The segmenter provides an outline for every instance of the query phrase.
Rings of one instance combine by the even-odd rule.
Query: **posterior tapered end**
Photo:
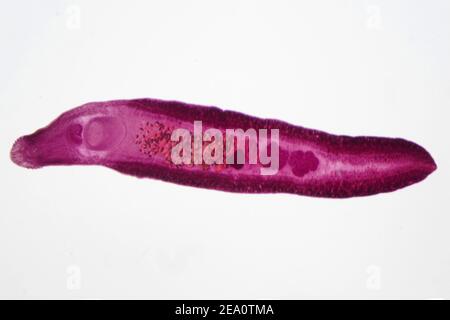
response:
[[[437,165],[430,153],[423,148],[421,146],[422,151],[421,153],[423,154],[422,158],[419,162],[419,163],[428,173],[428,175],[432,173],[437,170]]]
[[[430,174],[437,170],[438,167],[436,163],[432,157],[431,156],[430,154],[430,161],[429,170],[429,174]]]

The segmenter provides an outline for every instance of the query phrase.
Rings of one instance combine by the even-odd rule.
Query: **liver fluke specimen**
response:
[[[403,139],[374,137],[353,137],[336,135],[292,125],[278,120],[257,118],[236,112],[178,102],[149,99],[136,99],[89,103],[64,113],[46,127],[18,139],[12,147],[11,158],[16,164],[28,168],[38,168],[51,165],[102,165],[132,176],[153,178],[189,186],[243,193],[288,193],[319,197],[341,198],[370,195],[393,191],[421,181],[436,169],[436,165],[429,153],[419,145]],[[192,140],[187,153],[181,152],[187,162],[173,163],[174,150],[181,140],[173,139],[174,130],[182,129],[184,133],[195,133],[195,123],[201,121],[201,134],[210,133],[217,134],[212,138],[201,141]],[[252,141],[252,137],[244,135],[244,147],[234,140],[232,152],[212,148],[212,143],[222,139],[225,146],[227,129],[260,132],[265,129],[269,132],[266,143],[261,145],[260,140]],[[278,150],[277,170],[268,175],[260,173],[272,165],[261,160],[261,152],[266,146],[267,156],[271,156],[271,150]],[[208,164],[200,152],[207,152],[216,159],[224,160]],[[279,132],[278,141],[271,139],[275,129]],[[258,158],[256,163],[249,161],[256,152]],[[245,163],[236,163],[237,158],[245,159]],[[226,161],[230,157],[234,159],[234,164]]]

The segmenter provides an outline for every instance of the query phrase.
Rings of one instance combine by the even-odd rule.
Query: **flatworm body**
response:
[[[89,103],[64,113],[46,127],[18,139],[11,149],[11,159],[18,165],[29,168],[36,168],[52,165],[102,165],[135,177],[148,177],[190,186],[234,192],[251,193],[288,193],[319,197],[341,198],[370,195],[393,191],[421,181],[438,168],[430,155],[422,146],[400,138],[356,137],[336,135],[292,125],[278,120],[257,118],[236,112],[172,101],[164,101],[152,99],[136,99]],[[228,130],[234,130],[235,135],[228,135]],[[266,130],[266,140],[261,130]]]

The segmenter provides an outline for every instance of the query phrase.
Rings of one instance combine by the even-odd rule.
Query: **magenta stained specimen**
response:
[[[243,193],[288,193],[318,197],[341,198],[370,195],[397,190],[423,180],[438,167],[426,149],[412,142],[397,138],[367,137],[355,137],[336,135],[292,125],[278,120],[257,118],[236,112],[179,102],[150,99],[136,99],[89,103],[64,113],[46,127],[18,139],[11,150],[11,158],[16,164],[28,168],[36,168],[52,165],[102,165],[129,175],[152,178],[189,186]],[[171,151],[176,143],[170,139],[174,129],[183,128],[192,132],[194,121],[202,121],[203,129],[214,128],[225,132],[225,129],[256,129],[279,130],[279,171],[272,175],[261,175],[259,168],[268,166],[261,163],[251,164],[247,161],[243,164],[174,164],[171,160]],[[248,150],[239,150],[235,148],[234,155],[243,151],[248,158]]]

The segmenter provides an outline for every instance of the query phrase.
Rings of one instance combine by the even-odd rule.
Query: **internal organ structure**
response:
[[[353,137],[331,134],[294,125],[278,120],[257,118],[237,112],[179,102],[150,99],[137,99],[89,103],[64,113],[46,127],[18,139],[12,147],[11,158],[18,165],[29,168],[37,168],[52,165],[101,165],[129,175],[152,178],[189,186],[244,193],[288,193],[319,197],[341,198],[370,195],[393,191],[421,181],[436,169],[436,164],[428,152],[420,146],[405,139],[373,137]],[[237,144],[238,137],[232,142],[233,148],[223,148],[223,162],[208,164],[202,159],[195,161],[195,153],[202,155],[214,140],[196,142],[194,136],[195,122],[202,122],[202,134],[213,128],[222,134],[223,144],[226,145],[226,129],[239,129],[245,133],[254,130],[257,136],[245,136],[243,147]],[[173,150],[181,141],[172,138],[175,129],[182,129],[193,137],[188,157],[193,161],[175,164],[173,160]],[[273,149],[278,151],[276,171],[269,174],[261,174],[262,169],[271,165],[260,161],[261,151],[270,157]],[[259,135],[261,129],[268,131],[267,142],[262,145]],[[252,146],[256,148],[257,161],[251,162]],[[275,129],[278,133],[278,140],[271,139]],[[246,161],[237,164],[239,157]],[[211,154],[216,156],[217,148]]]

